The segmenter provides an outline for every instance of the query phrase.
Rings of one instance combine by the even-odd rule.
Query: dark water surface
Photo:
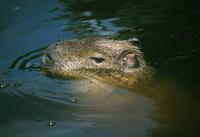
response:
[[[152,1],[144,0],[43,0],[2,0],[0,3],[0,137],[124,137],[199,137],[200,121],[200,44],[200,2],[197,0],[154,0]],[[41,56],[46,46],[56,41],[65,39],[82,38],[89,36],[98,36],[109,37],[115,39],[128,39],[134,37],[138,37],[141,41],[141,48],[148,63],[157,70],[157,76],[153,82],[135,91],[114,87],[104,84],[96,88],[90,80],[59,80],[47,77],[40,70]]]

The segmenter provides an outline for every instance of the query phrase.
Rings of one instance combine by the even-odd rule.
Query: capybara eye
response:
[[[91,57],[89,58],[95,61],[95,62],[99,64],[100,63],[104,62],[106,60],[104,58],[98,57]]]

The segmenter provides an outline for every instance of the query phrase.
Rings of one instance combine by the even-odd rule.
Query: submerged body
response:
[[[122,86],[130,86],[134,85],[139,82],[142,78],[146,77],[148,73],[148,68],[145,63],[142,53],[136,45],[132,43],[127,41],[117,40],[113,40],[102,38],[87,38],[89,39],[73,40],[69,40],[55,43],[49,46],[44,54],[43,59],[43,65],[44,71],[52,76],[56,77],[69,79],[70,78],[85,78],[98,80],[107,82]]]

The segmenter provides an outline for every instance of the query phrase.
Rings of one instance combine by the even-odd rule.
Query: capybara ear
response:
[[[124,58],[122,59],[123,61],[123,65],[125,69],[129,70],[130,69],[134,69],[140,67],[140,63],[137,57],[134,53],[129,53],[131,54],[126,54]]]
[[[134,37],[127,40],[127,41],[131,43],[135,46],[139,46],[140,44],[140,40],[138,38]]]

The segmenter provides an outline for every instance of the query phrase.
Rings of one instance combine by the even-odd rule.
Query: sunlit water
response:
[[[4,0],[0,2],[0,112],[0,137],[101,137],[144,137],[148,136],[157,137],[199,137],[200,120],[199,99],[200,95],[199,64],[200,49],[198,44],[200,35],[199,30],[199,2],[195,3],[195,0],[188,2],[183,0],[178,2],[171,1],[165,2],[159,1],[149,2],[144,0],[140,1],[88,0],[82,1],[62,0],[58,1],[54,0],[50,1],[46,0],[41,1],[37,0],[7,1]],[[90,80],[64,80],[54,79],[43,74],[41,70],[41,57],[46,47],[50,44],[56,41],[68,39],[88,37],[89,36],[98,36],[109,37],[115,39],[128,39],[133,37],[137,37],[142,40],[140,46],[148,63],[158,72],[149,84],[134,90],[116,87],[103,83],[96,83]]]

